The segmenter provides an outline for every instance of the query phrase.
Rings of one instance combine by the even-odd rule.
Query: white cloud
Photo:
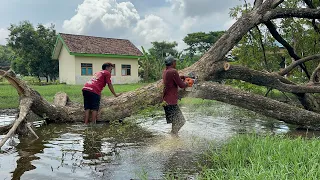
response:
[[[128,28],[132,26],[131,25],[137,22],[140,18],[140,17],[137,11],[134,6],[131,2],[122,2],[118,4],[116,4],[116,8],[114,8],[110,11],[113,13],[104,13],[106,14],[102,17],[102,21],[104,25],[107,29],[111,29],[115,28],[124,27]]]
[[[178,12],[184,16],[187,17],[204,16],[216,13],[220,13],[224,12],[227,8],[233,7],[244,2],[242,2],[238,0],[225,0],[221,1],[207,0],[165,0],[170,3],[171,3],[171,7],[173,11]]]
[[[180,26],[180,30],[185,33],[187,33],[191,32],[191,29],[194,24],[196,24],[197,21],[199,21],[197,17],[188,17],[184,19],[182,25]]]
[[[178,12],[183,13],[185,8],[185,4],[184,0],[167,0],[165,1],[171,3],[171,8],[174,12]]]
[[[86,32],[92,26],[96,23],[102,23],[103,27],[108,30],[119,28],[129,28],[138,21],[140,17],[137,11],[134,6],[131,2],[123,2],[119,3],[115,0],[84,0],[84,2],[79,5],[75,15],[69,20],[65,20],[63,24],[63,28],[65,32],[73,33],[78,34],[82,34]]]
[[[170,35],[170,30],[168,24],[161,18],[152,14],[150,15],[148,15],[143,19],[139,21],[138,22],[136,26],[133,30],[133,32],[143,39],[143,43],[149,43],[153,41],[159,41],[168,40]]]
[[[10,31],[4,28],[0,28],[0,44],[2,45],[6,45],[7,43],[6,37],[7,39],[8,37],[10,32],[8,32]]]
[[[228,12],[230,8],[243,3],[242,1],[236,0],[212,1],[214,0],[165,0],[169,4],[161,6],[155,6],[151,8],[141,10],[139,13],[133,4],[127,0],[107,0],[83,0],[83,3],[78,6],[74,16],[69,19],[64,21],[63,26],[63,31],[68,33],[92,35],[121,38],[126,38],[130,40],[139,47],[143,45],[146,49],[151,47],[151,41],[174,41],[178,42],[178,49],[182,50],[186,48],[186,44],[183,42],[183,38],[189,33],[197,32],[201,31],[205,32],[223,30],[227,29],[235,22],[229,16]]]

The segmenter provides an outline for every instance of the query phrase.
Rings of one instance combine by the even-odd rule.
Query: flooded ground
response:
[[[124,124],[115,123],[110,125],[100,124],[86,126],[82,124],[62,125],[52,124],[43,126],[37,129],[37,134],[41,137],[35,141],[30,137],[18,139],[17,137],[12,138],[4,146],[0,155],[0,179],[62,179],[66,180],[79,179],[164,179],[170,175],[175,175],[189,179],[195,179],[199,170],[199,155],[211,146],[216,146],[227,141],[231,137],[238,133],[254,132],[289,133],[306,133],[296,131],[291,127],[282,122],[267,118],[245,110],[226,104],[215,102],[216,103],[180,107],[187,121],[178,138],[171,137],[168,133],[171,127],[165,123],[163,111],[156,111],[148,115],[139,115],[126,119]],[[4,123],[12,120],[15,115],[0,115],[0,123]]]

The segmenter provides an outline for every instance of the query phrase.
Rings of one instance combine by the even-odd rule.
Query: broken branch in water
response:
[[[0,148],[4,145],[7,140],[14,134],[20,123],[24,121],[27,115],[28,114],[31,107],[32,103],[33,102],[31,98],[22,98],[20,102],[20,111],[18,119],[16,119],[13,125],[10,130],[6,135],[5,137],[1,139],[0,146]]]

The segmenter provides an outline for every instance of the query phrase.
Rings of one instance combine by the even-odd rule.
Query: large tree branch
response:
[[[292,63],[287,67],[279,72],[278,74],[282,76],[288,73],[292,70],[297,66],[305,62],[312,60],[319,60],[320,58],[320,54],[316,54],[316,55],[309,56],[304,58],[298,59],[300,60],[295,61]]]
[[[250,69],[245,67],[239,66],[230,66],[228,71],[221,70],[217,71],[216,76],[211,77],[214,79],[236,79],[245,81],[254,84],[271,88],[277,89],[283,92],[291,92],[296,95],[298,99],[305,108],[305,109],[314,111],[315,112],[319,112],[319,105],[312,95],[303,92],[318,92],[320,88],[312,86],[297,86],[292,82],[276,73],[270,73],[262,72]]]
[[[320,127],[320,114],[316,113],[290,105],[258,95],[237,89],[227,86],[221,85],[217,83],[207,82],[198,84],[197,91],[193,94],[190,96],[206,99],[212,99],[216,100],[241,107],[247,109],[257,112],[264,115],[278,119],[290,124],[294,124],[306,127],[306,128],[319,129]],[[281,111],[278,110],[281,109]]]
[[[255,9],[259,7],[260,7],[263,2],[263,0],[255,0],[254,3],[254,7],[253,8]]]
[[[273,7],[271,8],[275,8],[279,6],[284,0],[275,0],[273,1],[271,6]]]
[[[320,68],[320,64],[319,64],[312,74],[311,77],[311,78],[309,82],[311,84],[316,84],[317,83],[318,85],[319,81],[319,76]]]
[[[18,119],[16,119],[12,127],[8,133],[7,133],[5,137],[1,139],[0,146],[0,148],[4,145],[7,140],[12,136],[18,127],[21,122],[25,120],[26,117],[29,112],[30,109],[33,102],[31,98],[22,98],[20,102],[20,111]]]
[[[320,9],[301,8],[277,8],[270,11],[265,14],[263,19],[266,21],[268,21],[272,19],[283,18],[290,18],[294,17],[299,18],[316,19],[320,19]]]
[[[20,80],[19,81],[16,77],[15,79],[15,74],[10,70],[6,71],[2,70],[0,70],[0,79],[5,78],[6,78],[6,79],[17,91],[19,95],[25,95],[25,90],[28,89],[26,86],[23,86],[19,84]]]
[[[288,84],[294,85],[294,83],[277,74],[273,73],[269,73],[252,70],[241,66],[230,66],[228,70],[226,71],[221,68],[222,69],[216,69],[215,74],[211,74],[213,75],[207,79],[209,80],[218,81],[225,79],[236,79],[245,81],[254,84],[271,88],[275,87],[275,88],[281,90],[282,89],[286,91],[293,92],[297,92],[301,91],[300,87],[298,86],[288,86]],[[317,112],[319,111],[319,106],[317,102],[314,98],[314,97],[308,94],[302,93],[294,93],[297,97],[301,104],[305,109]],[[302,88],[305,88],[304,85]]]
[[[200,60],[190,67],[183,70],[186,74],[193,71],[200,77],[198,78],[204,80],[212,75],[212,70],[216,68],[216,62],[224,60],[224,56],[235,46],[248,31],[257,25],[277,18],[286,17],[294,17],[311,18],[311,19],[320,17],[320,10],[314,9],[308,9],[304,8],[300,9],[280,8],[272,9],[275,8],[271,5],[277,5],[277,3],[282,1],[267,0],[260,6],[256,9],[253,9],[250,13],[245,14],[234,23],[216,43],[204,54]]]
[[[270,73],[253,70],[245,67],[239,66],[235,66],[231,65],[228,71],[222,71],[215,77],[213,78],[218,79],[235,79],[245,81],[256,85],[270,87],[276,89],[283,92],[298,93],[319,93],[320,91],[320,86],[312,86],[296,85],[292,82],[279,75],[276,73]]]
[[[287,41],[283,39],[281,35],[277,32],[275,25],[270,21],[266,21],[268,22],[265,22],[265,24],[267,27],[272,36],[280,43],[286,48],[290,56],[296,60],[300,59],[300,58],[294,51],[294,50]]]
[[[266,21],[265,24],[274,38],[286,48],[290,56],[296,61],[300,59],[301,59],[295,52],[293,48],[285,41],[277,31],[275,25],[270,21]],[[298,65],[303,69],[309,80],[310,78],[310,76],[305,65],[305,64],[302,63]]]
[[[200,60],[193,65],[181,71],[187,74],[190,72],[194,72],[198,75],[199,79],[204,80],[211,76],[214,70],[217,66],[217,62],[224,61],[225,56],[241,39],[248,31],[257,25],[264,21],[264,14],[272,10],[272,4],[275,0],[266,0],[261,6],[243,15],[232,25],[214,45],[202,56]]]
[[[32,98],[33,102],[31,108],[32,111],[39,116],[45,119],[47,119],[54,122],[68,122],[77,121],[79,117],[83,116],[78,112],[82,112],[79,108],[77,104],[71,103],[70,104],[69,108],[65,108],[61,106],[58,106],[51,104],[44,99],[38,92],[31,88],[24,82],[20,79],[16,78],[14,72],[10,72],[8,73],[5,71],[0,70],[0,75],[7,79],[10,84],[16,89],[18,93],[21,98],[26,97]],[[76,114],[73,116],[69,116],[73,114]]]
[[[320,28],[317,26],[315,18],[314,20],[313,18],[311,23],[315,31],[320,34]],[[312,9],[316,9],[317,8],[313,5],[312,0],[304,0],[304,1],[308,7]]]

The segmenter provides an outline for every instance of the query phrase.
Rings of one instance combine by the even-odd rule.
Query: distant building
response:
[[[124,39],[107,38],[79,35],[67,34],[59,33],[56,42],[52,55],[52,59],[59,60],[59,80],[61,83],[74,84],[83,84],[90,79],[93,74],[101,69],[102,64],[109,61],[115,65],[111,79],[114,84],[137,83],[140,79],[138,75],[138,60],[143,55],[139,49],[128,40]]]

